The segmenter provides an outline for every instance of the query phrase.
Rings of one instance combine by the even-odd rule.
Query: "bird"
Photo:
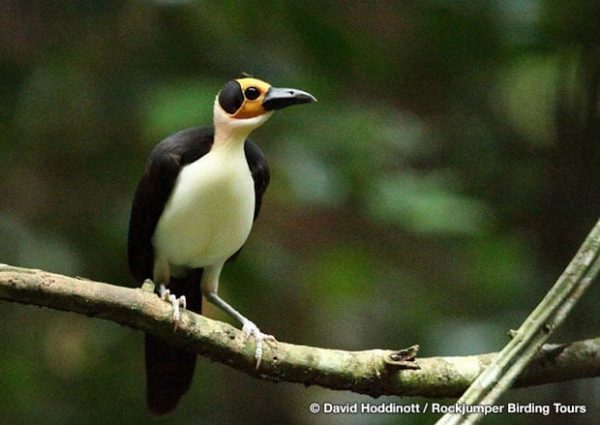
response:
[[[316,102],[316,98],[308,92],[296,89],[274,87],[260,79],[245,75],[240,78],[230,80],[220,90],[214,100],[212,126],[189,128],[168,136],[152,149],[135,193],[130,215],[128,237],[128,265],[138,284],[150,279],[155,283],[155,294],[172,305],[175,326],[180,319],[182,308],[202,314],[202,297],[229,314],[240,323],[244,334],[256,338],[255,359],[259,368],[265,341],[275,341],[273,336],[262,333],[258,327],[218,295],[219,278],[224,265],[238,256],[260,211],[262,200],[270,179],[269,167],[263,154],[257,145],[248,139],[251,132],[265,123],[275,111],[293,105]],[[151,413],[158,416],[172,412],[191,385],[197,355],[171,345],[154,335],[145,334],[146,404]]]

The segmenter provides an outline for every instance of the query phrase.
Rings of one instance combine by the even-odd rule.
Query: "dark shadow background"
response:
[[[400,348],[419,342],[422,356],[472,354],[499,350],[508,340],[506,330],[517,327],[550,288],[600,214],[600,12],[597,2],[524,0],[490,1],[218,1],[128,1],[46,2],[6,0],[0,16],[0,262],[131,285],[125,253],[128,214],[134,190],[151,147],[167,135],[185,127],[209,124],[216,91],[229,79],[247,71],[276,85],[296,87],[317,95],[319,104],[281,111],[253,135],[271,161],[272,181],[261,215],[239,260],[225,269],[220,293],[279,340],[341,349]],[[142,334],[101,320],[25,306],[0,303],[0,423],[65,424],[145,423]],[[345,403],[375,400],[349,393],[258,381],[218,364],[201,360],[191,392],[164,423],[417,424],[434,422],[435,416],[312,416],[307,409],[311,401]],[[589,424],[599,411],[600,385],[596,379],[508,392],[503,402],[585,404],[590,414],[583,416],[506,415],[489,418],[489,424]],[[593,289],[577,307],[553,340],[563,341],[598,336],[600,293]],[[222,313],[207,308],[207,316],[229,321]]]

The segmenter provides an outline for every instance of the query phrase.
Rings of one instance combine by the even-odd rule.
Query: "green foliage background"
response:
[[[226,268],[220,293],[280,341],[345,349],[400,348],[419,342],[423,356],[472,354],[499,350],[507,340],[506,330],[518,326],[552,284],[600,214],[600,11],[595,1],[508,0],[504,1],[115,1],[50,2],[6,0],[0,18],[0,261],[131,286],[125,252],[128,213],[135,187],[151,147],[167,135],[185,127],[210,124],[214,96],[225,81],[247,71],[276,85],[301,88],[317,95],[320,103],[279,112],[253,135],[271,161],[272,181],[261,215],[239,260]],[[4,303],[0,304],[0,424],[54,424],[145,423],[142,333],[72,314]],[[417,424],[434,422],[435,415],[326,416],[309,414],[310,402],[349,403],[374,400],[354,394],[257,381],[223,366],[200,361],[193,388],[167,423]],[[490,424],[553,423],[588,424],[599,412],[600,384],[591,380],[509,392],[503,402],[586,404],[588,416],[495,416]],[[595,290],[577,308],[554,340],[563,341],[599,335],[598,294]],[[205,308],[209,317],[230,320],[213,308]],[[378,401],[415,402],[384,397]]]

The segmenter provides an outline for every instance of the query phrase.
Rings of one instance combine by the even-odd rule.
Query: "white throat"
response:
[[[219,148],[226,145],[242,145],[251,132],[265,123],[272,115],[273,111],[262,114],[256,117],[243,119],[234,118],[225,112],[220,105],[217,97],[214,102],[213,115],[213,123],[215,130],[215,136],[213,148]]]

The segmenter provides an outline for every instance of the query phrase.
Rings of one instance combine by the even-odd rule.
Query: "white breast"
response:
[[[206,267],[224,262],[244,244],[252,228],[255,203],[254,183],[244,153],[243,146],[214,149],[193,163],[186,166],[181,170],[172,193],[168,201],[155,230],[153,241],[157,258],[177,267]]]

